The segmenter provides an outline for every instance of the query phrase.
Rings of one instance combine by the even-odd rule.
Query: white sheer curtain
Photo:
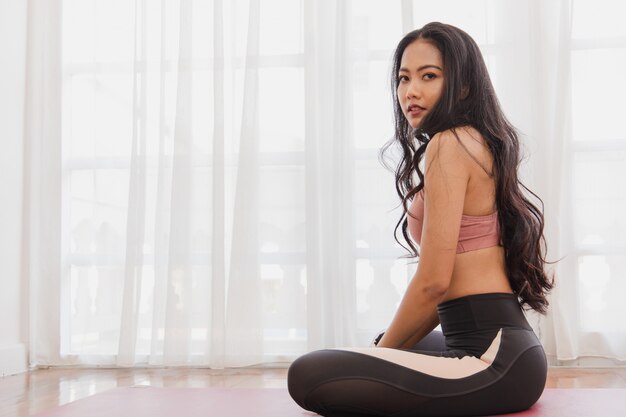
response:
[[[555,36],[539,40],[548,43],[539,67],[550,69],[549,79],[543,79],[538,121],[541,129],[534,134],[535,183],[545,198],[549,220],[547,235],[553,247],[552,258],[562,258],[557,267],[558,286],[553,294],[551,315],[543,326],[545,343],[559,363],[572,365],[623,364],[626,359],[626,309],[621,296],[626,288],[626,222],[622,219],[626,205],[626,194],[618,179],[624,177],[626,157],[626,138],[620,122],[626,108],[623,99],[626,89],[626,28],[619,22],[626,13],[626,4],[610,0],[597,1],[575,0],[562,2],[558,7],[538,2],[540,13],[534,18],[544,20],[543,28],[549,26],[548,18],[558,19],[559,25],[551,30]],[[549,133],[549,140],[544,142],[544,132]]]
[[[391,53],[403,34],[434,20],[462,27],[480,44],[505,113],[521,131],[528,159],[523,166],[524,179],[544,199],[550,258],[566,257],[555,267],[558,282],[548,317],[529,315],[554,363],[591,356],[624,360],[626,353],[625,305],[618,301],[624,287],[624,192],[615,179],[623,177],[626,142],[618,123],[625,91],[626,31],[616,24],[614,33],[585,10],[598,1],[376,1],[250,0],[222,1],[30,0],[26,124],[26,270],[31,288],[31,364],[193,365],[217,368],[288,362],[308,350],[332,346],[367,345],[374,334],[389,323],[414,268],[393,238],[393,229],[400,214],[392,176],[378,161],[378,150],[393,134],[389,79]],[[607,2],[599,18],[613,19],[618,2]]]

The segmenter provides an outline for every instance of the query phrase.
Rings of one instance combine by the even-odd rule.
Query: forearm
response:
[[[390,325],[376,347],[403,348],[410,348],[436,327],[439,322],[437,311],[437,306],[441,301],[446,292],[433,290],[414,278],[410,284]]]
[[[439,324],[439,318],[436,308],[428,317],[428,321],[403,344],[399,348],[409,349],[416,345],[420,341],[426,336],[434,330]]]

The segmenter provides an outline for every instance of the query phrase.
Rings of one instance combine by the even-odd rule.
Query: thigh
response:
[[[415,351],[373,347],[375,348],[349,348],[327,349],[310,352],[300,357],[292,363],[288,371],[288,390],[293,399],[303,408],[325,416],[401,416],[405,417],[417,415],[413,412],[434,398],[446,397],[467,391],[470,386],[466,383],[462,386],[455,386],[456,381],[463,380],[469,382],[468,377],[486,369],[487,365],[476,358],[451,358],[443,357],[441,352],[418,353]],[[435,415],[449,417],[444,407],[443,412]]]
[[[292,363],[288,371],[288,390],[293,399],[303,408],[325,416],[339,417],[374,416],[415,417],[441,417],[504,414],[528,409],[538,399],[545,385],[547,365],[541,344],[532,331],[521,329],[501,329],[487,351],[479,358],[471,355],[447,357],[452,351],[418,351],[383,348],[339,348],[314,351],[301,356]],[[436,331],[416,347],[433,347],[432,343],[441,343],[441,337]]]

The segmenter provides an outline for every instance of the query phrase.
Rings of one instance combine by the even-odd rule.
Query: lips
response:
[[[426,109],[418,105],[414,104],[408,107],[408,114],[412,117],[417,117],[421,115]]]

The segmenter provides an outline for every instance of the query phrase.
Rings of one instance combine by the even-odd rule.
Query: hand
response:
[[[378,334],[373,340],[369,346],[370,347],[377,347],[377,345],[382,338],[385,333],[386,329],[385,329],[378,333]]]

